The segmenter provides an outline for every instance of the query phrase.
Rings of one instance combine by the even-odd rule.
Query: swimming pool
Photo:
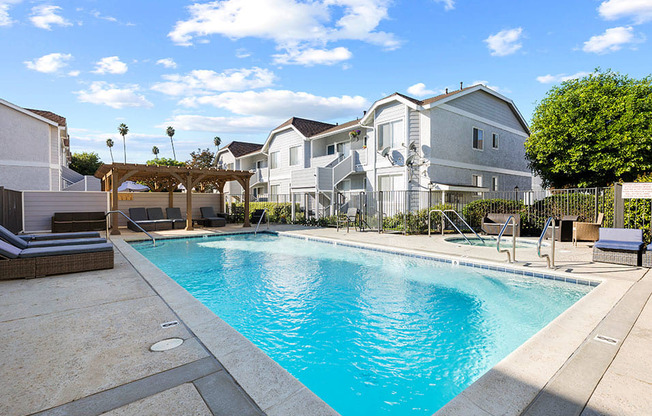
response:
[[[162,241],[154,248],[148,242],[133,246],[223,319],[264,351],[342,415],[429,415],[437,410],[590,290],[588,286],[461,266],[430,260],[265,234],[169,240]]]

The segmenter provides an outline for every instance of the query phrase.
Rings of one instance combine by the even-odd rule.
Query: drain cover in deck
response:
[[[150,347],[150,351],[159,352],[170,350],[178,347],[184,343],[183,339],[179,338],[168,338],[170,339],[165,339],[154,344]]]

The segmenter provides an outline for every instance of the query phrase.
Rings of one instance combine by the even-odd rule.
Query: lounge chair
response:
[[[30,234],[18,235],[16,236],[26,241],[37,241],[48,240],[69,239],[92,238],[99,238],[101,233],[94,231],[92,232],[80,232],[60,233],[38,234]]]
[[[200,210],[202,217],[199,221],[206,227],[224,227],[226,224],[226,220],[225,218],[215,214],[213,207],[201,207]]]
[[[596,242],[599,238],[599,231],[602,225],[604,217],[604,213],[599,213],[596,222],[592,223],[588,222],[575,222],[573,225],[573,243],[575,244],[579,241],[591,241]]]
[[[513,215],[516,227],[511,223],[506,229],[504,235],[507,236],[511,236],[514,231],[516,233],[516,237],[520,237],[521,225],[521,221],[520,214],[489,213],[487,213],[483,220],[481,228],[487,235],[498,235],[508,218]]]
[[[157,231],[157,221],[149,220],[146,209],[144,208],[129,208],[129,217],[140,226],[143,230],[148,231]],[[127,225],[129,229],[133,231],[140,232],[141,230],[134,224],[130,221],[128,221]]]
[[[186,219],[182,217],[180,208],[176,207],[167,207],[166,212],[167,218],[173,222],[173,229],[181,229],[185,228],[186,224]]]
[[[164,217],[162,209],[158,207],[154,208],[147,208],[147,213],[149,220],[157,221],[156,226],[156,230],[168,230],[173,229],[173,221]]]
[[[91,244],[95,244],[106,243],[106,239],[97,237],[93,238],[54,239],[52,240],[26,240],[17,236],[2,226],[0,226],[0,239],[20,249],[36,248],[41,247],[49,247],[70,245]]]
[[[600,228],[599,233],[599,239],[595,244],[593,250],[593,261],[628,265],[633,266],[641,266],[642,250],[644,246],[643,239],[642,229]]]
[[[114,251],[111,243],[74,245],[20,249],[4,241],[0,241],[0,280],[23,278],[30,278],[103,269],[114,268]]]

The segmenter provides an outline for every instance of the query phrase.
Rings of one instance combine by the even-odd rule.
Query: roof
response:
[[[320,122],[318,121],[300,118],[298,117],[293,117],[288,120],[273,130],[277,130],[290,125],[294,126],[297,130],[307,138],[323,132],[327,130],[337,126],[333,124]]]
[[[341,124],[335,125],[332,127],[318,133],[319,135],[331,133],[335,132],[358,125],[360,124],[359,118],[355,120],[349,121]]]
[[[49,111],[33,109],[29,109],[27,108],[25,109],[29,111],[54,122],[61,126],[66,126],[66,118]]]
[[[228,149],[232,153],[235,158],[240,157],[252,153],[256,152],[262,149],[263,145],[261,144],[246,142],[237,141],[233,141],[226,146],[222,149]]]

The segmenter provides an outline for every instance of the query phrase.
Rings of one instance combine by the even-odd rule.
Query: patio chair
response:
[[[223,217],[215,214],[213,207],[201,207],[200,210],[202,217],[199,221],[201,222],[203,226],[208,227],[222,227],[226,226],[226,219]]]
[[[59,239],[47,240],[37,240],[31,241],[20,238],[2,226],[0,226],[0,239],[20,249],[61,246],[69,245],[94,244],[106,243],[106,239],[97,237],[95,238]]]
[[[339,216],[337,220],[338,224],[338,232],[340,224],[345,224],[347,228],[348,233],[350,224],[353,224],[354,229],[358,230],[358,226],[357,217],[359,212],[357,208],[348,208],[345,214]]]
[[[642,250],[644,246],[643,239],[643,234],[641,229],[605,228],[599,228],[599,238],[593,248],[593,262],[601,262],[637,266],[641,266],[641,260]]]
[[[129,208],[129,217],[135,222],[143,229],[146,231],[156,231],[157,222],[149,219],[145,208]],[[133,231],[140,232],[141,230],[134,224],[130,221],[128,221],[127,225],[129,229]]]
[[[599,238],[599,231],[602,225],[604,217],[604,213],[599,213],[596,222],[592,223],[588,222],[575,222],[573,225],[573,244],[576,245],[578,241],[591,241],[596,242]]]
[[[4,241],[0,241],[0,280],[41,277],[45,276],[114,268],[114,253],[112,243],[74,245],[20,249]]]
[[[147,208],[147,214],[150,221],[156,221],[156,231],[163,230],[168,230],[173,229],[173,221],[169,220],[164,217],[162,209],[158,207],[153,208]]]
[[[186,219],[182,217],[180,208],[176,207],[169,207],[165,209],[168,220],[172,220],[173,224],[173,229],[181,229],[185,228],[186,224]]]

